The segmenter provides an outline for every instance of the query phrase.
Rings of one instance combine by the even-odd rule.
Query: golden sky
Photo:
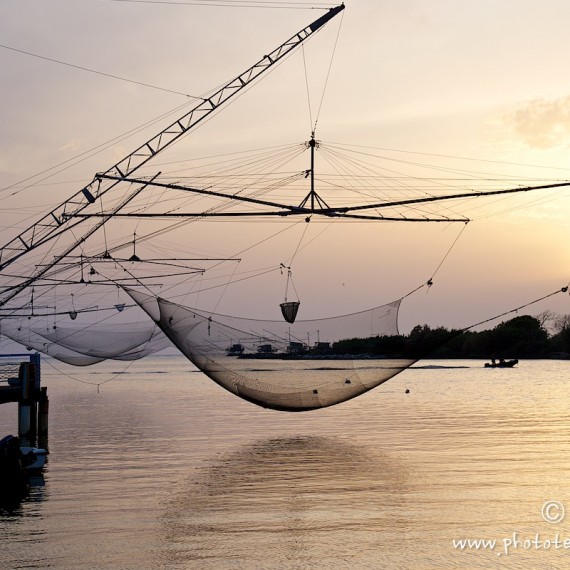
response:
[[[564,0],[484,0],[476,3],[463,0],[348,0],[345,11],[277,69],[171,151],[170,160],[306,141],[317,117],[316,137],[323,142],[366,147],[372,155],[387,154],[413,162],[457,165],[452,157],[467,157],[469,172],[481,172],[480,178],[512,177],[503,187],[517,187],[517,180],[565,180],[570,178],[570,80],[566,72],[566,56],[570,51],[570,3]],[[167,124],[160,122],[129,137],[109,143],[105,150],[50,178],[35,175],[109,141],[190,100],[182,94],[199,96],[233,77],[323,13],[308,2],[284,9],[274,8],[131,2],[99,0],[21,0],[0,4],[0,68],[2,72],[0,183],[2,204],[0,237],[4,243],[50,208],[57,205]],[[491,201],[466,213],[473,219],[441,268],[430,293],[415,297],[401,315],[407,326],[419,321],[460,327],[522,304],[567,284],[570,279],[567,220],[570,213],[569,190],[506,201]],[[314,315],[356,310],[398,298],[430,277],[462,228],[451,224],[420,228],[398,223],[372,228],[349,227],[325,242],[321,252],[309,248],[298,256],[295,276]],[[23,54],[14,49],[163,88],[154,89]],[[228,239],[218,223],[207,250],[228,252]],[[567,296],[529,310],[531,314],[547,308],[570,313]],[[334,308],[323,299],[323,280]]]

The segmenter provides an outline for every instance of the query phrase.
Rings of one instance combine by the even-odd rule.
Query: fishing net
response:
[[[133,299],[141,306],[181,352],[203,372],[218,384],[237,396],[262,407],[285,411],[302,411],[328,407],[356,397],[378,386],[414,363],[416,359],[340,354],[336,352],[337,342],[344,339],[398,335],[397,320],[401,299],[363,312],[332,318],[288,322],[240,318],[207,312],[136,291],[128,290]]]
[[[11,361],[6,358],[8,357],[0,357],[0,384],[5,383],[11,384],[19,381],[20,360],[16,361]]]
[[[280,305],[281,310],[283,317],[287,323],[294,323],[296,319],[296,315],[297,315],[300,304],[299,302],[285,302]]]
[[[145,322],[114,324],[104,324],[98,323],[69,325],[47,326],[44,318],[26,319],[25,327],[17,320],[4,319],[1,325],[0,334],[22,344],[30,350],[35,350],[64,362],[77,366],[87,366],[109,359],[128,361],[142,358],[171,346],[168,339],[154,323]]]

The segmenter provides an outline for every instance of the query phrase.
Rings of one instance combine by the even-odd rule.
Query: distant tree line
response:
[[[536,317],[528,315],[519,316],[498,325],[492,329],[478,332],[454,330],[441,327],[432,328],[427,325],[416,325],[408,335],[380,336],[342,340],[333,344],[332,352],[338,354],[369,355],[399,358],[501,358],[570,358],[570,315],[556,315],[548,311]]]

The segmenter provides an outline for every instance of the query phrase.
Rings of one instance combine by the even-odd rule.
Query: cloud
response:
[[[70,152],[75,153],[79,152],[83,150],[85,145],[84,140],[75,138],[72,139],[64,145],[59,148],[59,150],[65,152],[69,151]]]
[[[502,116],[501,122],[510,132],[511,136],[529,147],[537,149],[548,149],[570,142],[570,96],[552,100],[536,99],[523,104]]]

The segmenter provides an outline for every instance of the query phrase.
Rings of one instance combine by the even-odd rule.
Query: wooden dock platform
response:
[[[21,389],[19,386],[15,387],[12,386],[0,385],[0,404],[12,402],[19,402],[21,394]]]

